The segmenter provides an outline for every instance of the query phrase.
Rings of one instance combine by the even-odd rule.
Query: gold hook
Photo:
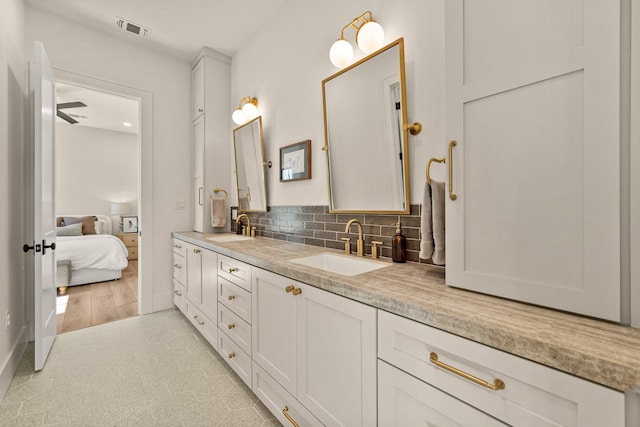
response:
[[[227,191],[223,190],[224,189],[218,188],[217,187],[213,189],[214,194],[215,193],[222,192],[225,194],[225,199],[229,198],[228,197],[228,195]]]
[[[433,162],[442,163],[446,163],[446,159],[447,158],[444,157],[440,158],[430,158],[426,166],[426,180],[428,184],[431,184],[430,171],[430,167]]]

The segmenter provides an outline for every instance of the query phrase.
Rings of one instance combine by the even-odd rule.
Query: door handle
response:
[[[452,140],[449,144],[448,156],[449,158],[449,196],[452,201],[456,201],[457,197],[453,190],[453,169],[454,165],[453,158],[453,149],[457,144],[456,140]]]
[[[34,250],[34,255],[39,252],[41,251],[41,247],[38,243],[36,246],[35,242],[33,246],[29,246],[28,244],[24,244],[23,247],[23,252],[27,253],[30,250]]]
[[[198,191],[199,205],[199,206],[203,206],[202,197],[203,199],[203,187],[199,187]]]
[[[42,243],[42,254],[45,255],[47,247],[48,248],[49,248],[53,251],[55,251],[56,247],[56,243],[54,242],[50,244],[52,245],[46,245],[46,240],[43,240]]]

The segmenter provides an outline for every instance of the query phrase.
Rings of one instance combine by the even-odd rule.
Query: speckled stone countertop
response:
[[[249,241],[217,242],[205,239],[211,235],[194,232],[178,232],[174,237],[215,251],[255,266],[437,328],[603,385],[624,392],[640,387],[640,330],[607,322],[450,287],[444,283],[444,271],[440,268],[414,263],[392,264],[388,267],[351,277],[323,271],[291,262],[291,259],[323,252],[341,252],[323,248],[260,237]]]

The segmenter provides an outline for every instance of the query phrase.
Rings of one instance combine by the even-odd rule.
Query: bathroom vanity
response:
[[[637,426],[640,419],[640,361],[637,356],[640,345],[640,330],[446,286],[442,269],[414,263],[393,264],[350,276],[295,262],[302,258],[337,251],[265,238],[236,239],[192,232],[173,234],[175,304],[284,425],[416,425],[427,420],[446,424],[500,425]]]

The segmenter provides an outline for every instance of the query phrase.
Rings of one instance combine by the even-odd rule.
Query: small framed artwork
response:
[[[123,216],[122,219],[122,227],[123,233],[137,233],[138,231],[138,217],[136,216]]]
[[[300,180],[311,179],[311,140],[306,140],[280,148],[280,181],[283,182]]]

